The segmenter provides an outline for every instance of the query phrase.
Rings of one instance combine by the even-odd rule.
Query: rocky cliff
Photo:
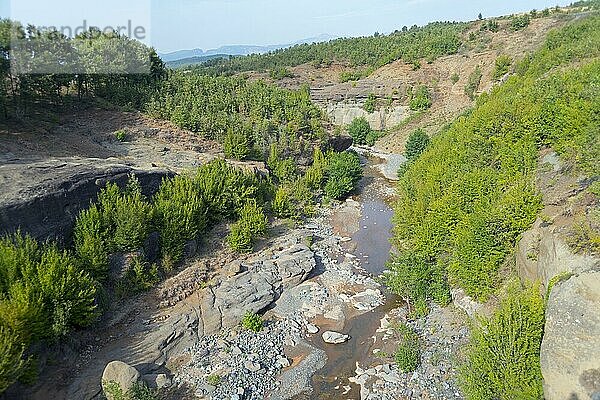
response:
[[[590,182],[579,178],[551,152],[547,152],[542,157],[537,179],[537,185],[543,196],[544,206],[541,216],[530,230],[524,233],[518,245],[516,258],[518,272],[523,279],[539,281],[548,292],[545,333],[541,349],[541,366],[544,379],[544,392],[547,400],[559,400],[570,399],[587,400],[600,398],[600,318],[597,313],[600,308],[600,257],[585,249],[585,243],[575,243],[583,239],[574,236],[574,225],[589,217],[590,213],[598,207],[597,200],[587,192]],[[576,252],[574,248],[583,249]]]

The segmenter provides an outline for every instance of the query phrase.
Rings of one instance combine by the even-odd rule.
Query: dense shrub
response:
[[[262,209],[257,205],[255,201],[248,201],[239,211],[239,218],[237,222],[232,225],[230,234],[226,239],[232,249],[239,252],[251,252],[256,238],[265,234],[267,230],[267,219]]]
[[[532,57],[522,62],[518,69],[519,73],[480,98],[472,111],[458,118],[450,127],[434,137],[427,150],[406,168],[398,184],[398,195],[394,218],[394,241],[399,252],[398,261],[391,263],[386,279],[393,290],[411,299],[413,304],[423,298],[439,301],[428,289],[433,276],[463,287],[468,295],[483,301],[496,290],[501,280],[498,272],[521,234],[533,223],[542,204],[532,182],[540,146],[551,146],[564,158],[571,160],[583,174],[597,175],[600,155],[598,125],[600,127],[598,93],[599,81],[597,56],[600,48],[600,31],[597,17],[590,17],[550,34],[545,45]],[[558,68],[574,61],[578,64],[569,68]],[[410,271],[410,264],[416,265],[416,271]]]
[[[472,330],[465,362],[460,371],[460,381],[462,389],[467,399],[497,399],[501,400],[520,399],[543,399],[542,377],[539,357],[544,325],[544,302],[537,285],[524,289],[512,286],[499,308],[490,318],[480,319]]]
[[[425,150],[428,146],[430,141],[429,137],[422,129],[418,129],[410,134],[405,147],[405,155],[407,159],[411,162],[417,159]]]
[[[421,341],[417,333],[410,327],[405,324],[400,324],[394,328],[399,336],[399,342],[398,347],[394,356],[395,361],[399,369],[404,373],[414,372],[420,364],[421,352]]]
[[[382,131],[371,130],[367,135],[365,140],[367,145],[372,146],[374,146],[377,141],[381,138],[385,136],[386,132]]]
[[[451,76],[451,78],[450,79],[453,84],[455,84],[459,81],[460,77],[457,72],[454,72]]]
[[[224,148],[224,152],[226,157],[238,160],[244,160],[249,156],[250,152],[249,141],[245,134],[242,130],[235,130],[231,128],[228,131],[223,144]]]
[[[96,318],[95,298],[97,286],[88,274],[80,270],[75,260],[70,254],[61,251],[52,243],[39,244],[31,238],[18,233],[0,239],[0,388],[4,389],[11,384],[25,372],[25,363],[22,358],[23,353],[32,343],[42,340],[52,341],[65,335],[74,327],[86,326]],[[5,356],[9,357],[10,364],[6,364]]]
[[[409,102],[409,106],[411,110],[416,111],[422,111],[426,110],[430,108],[432,104],[431,95],[429,89],[425,86],[421,85],[416,88],[412,94]]]
[[[504,75],[508,73],[512,64],[512,58],[507,55],[501,55],[496,59],[495,64],[495,69],[493,74],[493,78],[497,80],[501,79]]]
[[[362,145],[366,143],[366,138],[372,131],[369,123],[366,118],[362,117],[357,117],[350,124],[347,129],[350,136],[352,137],[355,144]]]
[[[184,247],[187,241],[197,238],[207,224],[207,206],[191,176],[179,176],[163,181],[159,190],[154,199],[154,204],[156,216],[156,225],[160,233],[160,242],[162,255],[173,262],[177,262],[182,258]]]
[[[288,68],[284,67],[279,67],[281,68],[276,68],[269,71],[269,75],[271,79],[276,80],[281,80],[285,78],[292,78],[295,76],[294,75]]]
[[[325,192],[328,197],[335,199],[342,199],[354,190],[361,179],[363,174],[359,156],[353,152],[348,151],[340,153],[330,153],[328,159],[327,182],[325,186]]]
[[[522,14],[524,15],[515,16],[511,18],[510,22],[510,26],[512,30],[517,31],[527,27],[530,23],[530,16],[526,14]]]

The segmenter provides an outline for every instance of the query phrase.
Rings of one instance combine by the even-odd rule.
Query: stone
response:
[[[546,313],[546,322],[540,357],[542,373],[544,378],[544,392],[546,400],[554,400],[575,398],[582,399],[600,399],[600,312],[600,263],[595,269],[581,273],[555,285],[550,293]]]
[[[226,273],[229,278],[233,277],[239,274],[244,271],[244,269],[240,260],[236,260],[232,262],[226,267]]]
[[[308,333],[313,334],[315,334],[319,332],[319,327],[313,324],[310,324],[310,323],[306,325],[306,329]]]
[[[341,344],[347,342],[350,338],[350,336],[348,335],[332,331],[327,331],[322,334],[323,341],[326,343],[331,344]]]
[[[261,370],[261,367],[259,363],[255,363],[249,360],[247,360],[246,362],[245,360],[244,366],[248,371],[253,372],[257,372]]]
[[[141,375],[137,369],[121,361],[112,361],[107,364],[102,375],[102,386],[104,393],[108,400],[115,400],[110,391],[106,391],[111,383],[117,384],[122,391],[125,392],[129,391],[140,379]]]
[[[165,374],[150,374],[142,376],[142,379],[147,385],[149,388],[156,389],[161,389],[170,387],[172,384],[172,380]]]
[[[279,275],[281,276],[282,282],[284,288],[294,287],[305,281],[316,266],[315,254],[305,245],[299,244],[293,246],[279,254],[279,258],[275,261],[278,268]]]
[[[156,232],[151,232],[144,242],[143,248],[144,254],[145,259],[150,263],[154,263],[159,259],[160,255],[160,233],[155,231]]]
[[[281,368],[286,368],[290,366],[291,364],[288,358],[286,357],[280,357],[276,362],[277,366],[278,366]]]
[[[483,309],[483,304],[479,303],[466,294],[462,288],[455,288],[451,290],[452,301],[454,305],[464,311],[469,317],[473,318],[482,313]]]

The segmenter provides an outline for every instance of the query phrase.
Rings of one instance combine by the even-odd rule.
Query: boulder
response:
[[[554,286],[549,297],[546,314],[546,322],[541,351],[541,366],[544,379],[544,391],[546,400],[562,400],[566,399],[595,400],[600,399],[600,264],[595,269],[578,274]]]
[[[142,379],[146,384],[149,388],[156,389],[162,389],[170,387],[172,384],[172,380],[165,374],[150,374],[142,376]]]
[[[327,331],[322,334],[323,341],[326,343],[331,344],[341,344],[347,342],[350,338],[350,336],[348,335],[332,331]]]
[[[117,385],[124,394],[131,389],[140,379],[140,374],[137,369],[121,361],[113,361],[108,363],[104,370],[102,377],[102,386],[104,393],[108,400],[116,400],[113,393],[110,389],[112,384]]]
[[[313,324],[310,324],[310,323],[306,325],[306,329],[309,334],[315,334],[319,332],[319,327]]]

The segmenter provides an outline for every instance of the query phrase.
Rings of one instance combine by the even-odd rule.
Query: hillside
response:
[[[219,400],[306,399],[595,400],[600,392],[600,59],[600,6],[596,0],[545,10],[462,23],[434,22],[421,27],[401,27],[390,34],[297,45],[263,54],[203,60],[203,64],[170,68],[186,59],[164,63],[153,50],[127,37],[87,34],[61,42],[88,68],[86,73],[17,75],[9,67],[13,56],[9,33],[16,30],[32,48],[54,34],[0,19],[0,398],[12,399]],[[110,60],[117,73],[95,73],[99,63],[93,52],[108,53],[121,46],[135,50],[139,60]],[[148,74],[124,73],[138,61],[148,62]],[[193,64],[207,54],[196,49]]]

